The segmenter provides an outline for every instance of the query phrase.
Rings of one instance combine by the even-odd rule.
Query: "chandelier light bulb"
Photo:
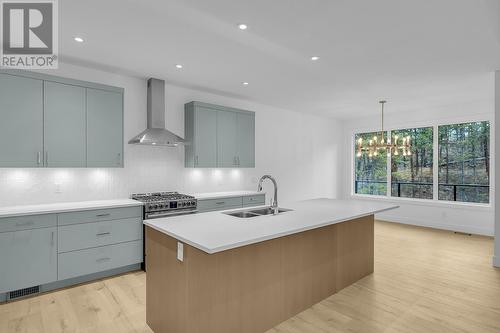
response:
[[[357,139],[358,146],[357,147],[357,156],[359,157],[365,154],[370,157],[377,156],[385,152],[389,156],[393,155],[396,156],[411,156],[410,145],[410,135],[394,135],[393,137],[389,131],[384,131],[384,105],[387,101],[378,101],[381,105],[381,130],[378,132],[375,131],[373,137],[363,141],[361,137]],[[387,136],[387,141],[384,137],[385,132]]]

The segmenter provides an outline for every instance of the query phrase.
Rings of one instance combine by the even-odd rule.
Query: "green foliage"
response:
[[[365,153],[360,157],[356,157],[355,162],[355,178],[357,182],[357,186],[356,193],[363,194],[382,195],[386,195],[387,187],[386,181],[387,179],[387,166],[386,157],[384,154],[376,156],[368,157]],[[355,141],[356,143],[360,137],[365,142],[373,138],[373,137],[379,133],[363,133],[355,135]],[[355,155],[356,153],[356,146],[355,148]]]
[[[489,202],[489,188],[485,186],[481,187],[472,185],[489,185],[490,179],[490,123],[486,121],[484,122],[475,122],[451,125],[440,126],[438,135],[439,139],[439,199],[444,200],[454,200],[455,193],[453,187],[445,184],[452,184],[469,185],[457,187],[456,200],[470,202]]]
[[[414,198],[429,199],[433,199],[433,189],[432,185],[433,179],[433,127],[425,127],[423,128],[416,128],[404,129],[391,132],[391,138],[400,137],[410,137],[411,149],[411,154],[408,156],[403,156],[400,151],[398,155],[391,157],[391,181],[393,184],[404,183],[404,185],[392,186],[391,193],[392,196],[397,196]]]
[[[485,203],[489,203],[490,163],[490,125],[489,121],[438,126],[438,158],[439,200],[450,200]],[[401,149],[398,156],[391,156],[391,196],[432,199],[433,195],[433,127],[403,129],[392,131],[389,138],[411,136],[411,154],[403,157]],[[355,165],[356,193],[380,195],[386,195],[387,187],[387,158],[386,154],[370,157],[364,154],[355,158]],[[367,141],[380,133],[368,133],[356,134],[355,143],[360,138]]]

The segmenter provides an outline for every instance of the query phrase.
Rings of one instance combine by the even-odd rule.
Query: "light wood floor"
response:
[[[459,235],[449,232],[381,222],[376,222],[375,273],[272,329],[267,333],[378,332],[474,332],[500,332],[500,269],[492,268],[493,239],[486,237]],[[145,323],[145,273],[135,272],[117,277],[45,294],[27,299],[0,305],[0,332],[42,332],[46,333],[69,332],[152,332]]]

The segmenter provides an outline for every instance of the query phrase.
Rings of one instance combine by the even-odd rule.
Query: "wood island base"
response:
[[[363,277],[372,273],[374,268],[374,215],[364,217],[212,254],[206,253],[184,243],[184,257],[182,262],[177,259],[177,240],[150,227],[146,227],[147,285],[147,295],[146,308],[148,325],[157,333],[257,333],[264,332],[357,281]]]

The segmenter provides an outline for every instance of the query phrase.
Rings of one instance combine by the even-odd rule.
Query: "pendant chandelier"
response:
[[[387,102],[384,100],[378,101],[381,105],[381,127],[380,136],[375,135],[374,137],[370,139],[365,141],[360,137],[357,141],[357,157],[361,157],[363,153],[368,155],[370,157],[377,156],[380,154],[385,153],[389,156],[392,154],[397,157],[400,153],[404,156],[408,156],[411,155],[411,151],[410,136],[402,137],[395,135],[389,142],[385,140],[384,123],[384,104]]]

